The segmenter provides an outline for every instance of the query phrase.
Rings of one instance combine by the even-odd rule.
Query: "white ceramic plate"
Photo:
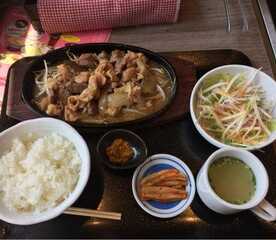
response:
[[[230,146],[236,148],[240,147],[236,147],[222,143],[211,136],[201,127],[197,119],[195,111],[196,100],[197,96],[197,92],[204,81],[206,79],[210,77],[219,73],[229,73],[234,75],[238,73],[252,73],[258,69],[248,66],[242,65],[223,65],[225,66],[218,67],[208,72],[200,78],[194,87],[191,95],[190,102],[190,111],[193,123],[200,134],[209,142],[219,148],[224,147],[228,147]],[[264,89],[266,101],[271,102],[276,100],[276,82],[270,76],[260,70],[255,77],[255,81]],[[243,149],[250,150],[259,149],[264,147],[272,143],[276,138],[276,131],[273,131],[267,140],[257,145],[247,147],[243,147]],[[275,107],[272,114],[274,119],[276,118],[276,109]]]
[[[138,167],[134,173],[132,181],[132,189],[134,197],[137,202],[142,209],[153,216],[161,218],[169,218],[174,217],[180,214],[187,209],[190,205],[194,197],[195,193],[195,183],[193,175],[191,171],[187,165],[183,161],[176,157],[171,155],[165,154],[157,154],[150,157],[142,164]],[[137,190],[138,185],[142,178],[149,174],[162,170],[173,168],[178,170],[182,173],[186,175],[188,182],[186,189],[188,196],[186,199],[169,203],[162,203],[158,201],[144,201],[140,200]]]

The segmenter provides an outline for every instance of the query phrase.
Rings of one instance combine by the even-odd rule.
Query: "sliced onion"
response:
[[[157,84],[156,86],[164,102],[166,99],[166,95],[163,89]]]
[[[125,108],[121,111],[126,112],[134,113],[142,115],[147,115],[143,112],[139,111],[135,109],[129,108]]]

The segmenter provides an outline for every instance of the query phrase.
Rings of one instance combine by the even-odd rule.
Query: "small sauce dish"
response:
[[[97,152],[101,160],[106,166],[110,168],[119,170],[120,169],[129,169],[137,167],[140,164],[145,161],[145,160],[147,156],[147,148],[145,143],[139,136],[132,132],[128,130],[122,129],[116,129],[108,132],[101,137],[97,145]],[[115,139],[122,139],[128,143],[129,144],[133,151],[133,156],[124,164],[116,164],[111,161],[110,160],[106,152],[107,148],[111,146]]]

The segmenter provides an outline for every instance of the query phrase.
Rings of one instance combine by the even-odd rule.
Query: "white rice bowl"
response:
[[[21,122],[0,133],[0,169],[1,180],[0,205],[0,220],[10,223],[20,225],[30,225],[50,220],[60,215],[78,199],[82,193],[90,177],[90,154],[87,144],[80,134],[71,126],[65,122],[54,118],[38,118]],[[71,159],[68,164],[69,157]]]
[[[2,201],[11,211],[26,212],[41,212],[53,207],[65,200],[75,187],[79,176],[80,166],[81,163],[80,158],[73,144],[67,139],[55,133],[49,134],[43,137],[36,137],[35,134],[30,133],[23,139],[13,139],[11,149],[0,158],[0,189]]]

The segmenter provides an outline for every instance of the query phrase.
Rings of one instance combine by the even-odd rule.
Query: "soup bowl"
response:
[[[268,174],[265,168],[262,163],[255,155],[248,151],[240,149],[228,148],[222,148],[212,153],[201,168],[197,176],[196,185],[197,183],[197,190],[200,197],[207,207],[216,212],[222,214],[231,214],[239,212],[245,210],[249,210],[253,211],[256,215],[268,221],[276,221],[276,208],[274,207],[267,201],[265,199],[269,186]],[[208,172],[209,168],[213,162],[222,157],[231,157],[236,158],[240,160],[248,166],[252,171],[255,177],[256,182],[255,191],[253,195],[249,201],[243,204],[234,204],[226,201],[217,195],[213,189],[210,183],[208,176]]]
[[[163,57],[157,53],[151,51],[140,47],[123,44],[115,43],[95,43],[91,44],[79,44],[58,49],[57,49],[35,58],[26,71],[23,81],[22,86],[22,97],[27,106],[38,116],[42,116],[46,117],[50,115],[40,110],[38,106],[34,102],[35,76],[35,72],[45,69],[44,62],[45,60],[49,66],[56,64],[68,59],[67,53],[69,51],[75,55],[79,56],[80,54],[87,53],[99,53],[102,51],[109,53],[116,49],[124,51],[130,51],[143,53],[148,59],[160,65],[165,72],[172,83],[171,93],[168,97],[167,101],[161,109],[137,119],[118,122],[99,123],[71,122],[67,122],[74,126],[79,128],[90,129],[100,129],[120,127],[131,126],[139,124],[142,122],[151,120],[153,118],[158,116],[162,113],[168,108],[172,101],[175,95],[177,86],[177,80],[176,75],[174,69],[170,63]]]

